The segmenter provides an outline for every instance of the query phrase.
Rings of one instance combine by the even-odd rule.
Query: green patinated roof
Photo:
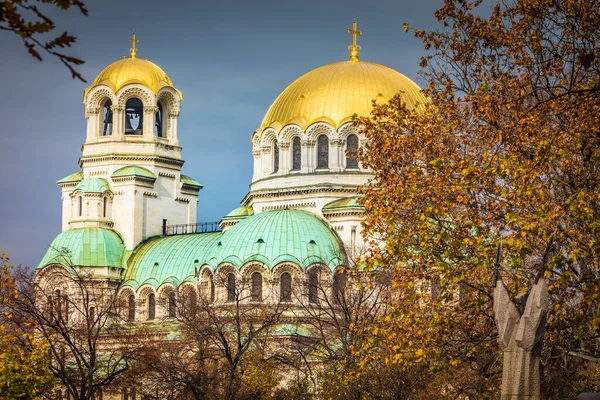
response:
[[[243,220],[232,227],[223,234],[211,258],[208,263],[213,269],[223,262],[228,262],[240,267],[250,261],[260,261],[270,268],[282,262],[292,262],[304,269],[314,263],[323,263],[333,270],[340,265],[345,264],[343,246],[337,234],[328,224],[316,215],[304,210],[273,210],[253,215]]]
[[[136,289],[143,284],[149,283],[156,288],[166,282],[172,282],[176,287],[185,281],[196,282],[196,268],[199,268],[210,255],[208,253],[222,234],[221,232],[212,233],[181,235],[153,238],[143,243],[136,248],[130,260],[123,284],[131,286]]]
[[[252,206],[244,206],[242,207],[236,208],[226,215],[223,219],[232,219],[245,218],[245,217],[253,215],[254,213]]]
[[[57,181],[58,184],[63,183],[78,182],[82,180],[83,178],[83,172],[80,171],[80,172],[73,173]]]
[[[109,229],[95,227],[91,228],[83,228],[71,229],[63,232],[56,237],[37,268],[39,269],[50,264],[60,264],[66,266],[99,266],[122,267],[125,250],[122,238],[116,231]]]
[[[137,176],[142,177],[156,179],[156,175],[152,172],[146,168],[133,165],[135,166],[127,166],[119,169],[114,172],[111,176],[112,178],[119,177]]]
[[[349,209],[364,210],[364,207],[358,203],[359,196],[355,196],[347,198],[339,199],[331,202],[325,205],[322,210],[325,211],[329,211]]]
[[[74,192],[80,190],[84,193],[103,193],[107,191],[112,192],[108,183],[105,179],[101,178],[87,178],[80,181],[73,191]]]
[[[180,175],[180,180],[184,185],[195,186],[201,188],[204,186],[192,178],[186,175],[182,175],[184,174]]]
[[[314,335],[307,327],[299,324],[287,323],[283,323],[277,325],[273,327],[270,333],[273,336],[298,336],[313,337]]]
[[[131,286],[135,289],[146,283],[156,288],[168,281],[177,286],[186,281],[197,283],[196,272],[204,265],[209,265],[214,271],[220,263],[230,262],[239,268],[246,263],[252,261],[260,261],[270,268],[282,262],[292,262],[304,269],[315,263],[323,263],[333,270],[338,266],[346,263],[342,243],[333,229],[319,217],[307,211],[299,210],[273,210],[249,216],[225,232],[203,233],[152,238],[139,245],[130,259],[123,284]]]

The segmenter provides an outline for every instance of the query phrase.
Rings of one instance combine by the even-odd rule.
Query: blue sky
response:
[[[68,71],[59,61],[48,56],[40,63],[29,56],[17,36],[0,31],[0,247],[10,255],[12,263],[36,266],[54,237],[60,232],[61,210],[60,190],[55,181],[79,169],[77,163],[87,130],[81,93],[104,67],[129,53],[129,38],[134,28],[138,39],[138,58],[147,56],[167,73],[184,98],[179,119],[179,136],[185,162],[183,171],[205,185],[201,192],[198,213],[198,221],[216,221],[237,206],[248,190],[253,168],[249,138],[278,94],[297,77],[319,66],[347,59],[351,36],[346,32],[355,17],[363,34],[357,42],[362,46],[361,60],[376,62],[397,70],[423,86],[418,74],[418,63],[424,52],[420,41],[401,29],[406,21],[415,29],[438,27],[432,14],[441,4],[442,0],[302,1],[206,1],[107,0],[88,1],[89,17],[85,17],[73,10],[68,12],[50,10],[60,32],[65,30],[78,37],[77,44],[66,53],[87,61],[80,69],[88,84],[71,79]]]

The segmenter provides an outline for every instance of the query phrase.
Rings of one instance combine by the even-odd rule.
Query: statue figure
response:
[[[501,400],[540,399],[540,388],[541,384],[539,366],[539,359],[543,343],[546,319],[546,314],[550,309],[550,297],[544,275],[545,266],[553,241],[552,237],[547,247],[532,288],[529,293],[516,298],[517,306],[511,301],[506,287],[499,273],[499,267],[501,252],[501,245],[499,245],[495,268],[493,304],[496,324],[499,332],[500,348],[504,351]]]

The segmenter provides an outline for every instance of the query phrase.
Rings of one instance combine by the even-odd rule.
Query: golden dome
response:
[[[314,122],[323,121],[331,123],[336,129],[342,124],[351,120],[353,115],[369,116],[372,109],[372,100],[387,101],[401,90],[403,94],[403,98],[409,108],[426,103],[426,98],[419,87],[407,77],[392,69],[375,63],[354,60],[329,64],[315,69],[298,78],[283,91],[269,108],[258,131],[271,127],[278,131],[287,124],[294,123],[305,129]]]
[[[133,46],[131,50],[130,58],[124,58],[113,63],[106,67],[96,78],[91,86],[85,89],[84,96],[93,88],[99,85],[105,85],[111,88],[115,93],[124,86],[130,84],[140,84],[150,88],[155,94],[164,86],[173,87],[172,81],[162,69],[151,61],[137,58],[137,51],[135,44],[137,41],[134,34],[131,39]],[[181,98],[181,93],[178,92]]]

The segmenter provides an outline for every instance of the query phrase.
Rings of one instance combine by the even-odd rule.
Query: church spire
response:
[[[353,44],[347,48],[350,50],[350,61],[355,62],[359,61],[359,51],[361,47],[357,45],[357,39],[356,41],[357,36],[362,36],[362,32],[357,30],[357,22],[355,19],[353,22],[353,27],[352,29],[348,28],[348,33],[352,34],[353,39],[352,43]]]

